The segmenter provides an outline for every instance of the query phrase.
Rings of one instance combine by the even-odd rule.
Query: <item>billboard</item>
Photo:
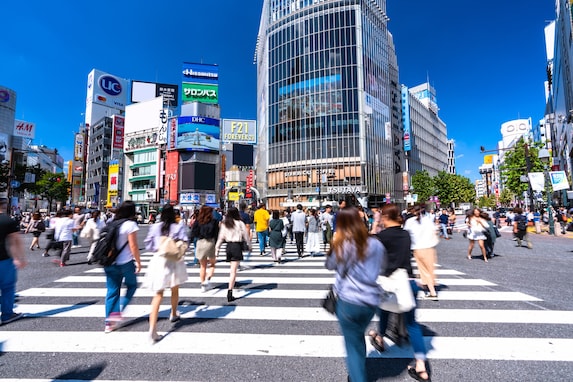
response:
[[[83,161],[84,157],[84,134],[80,133],[76,133],[75,135],[74,154],[74,160],[79,161]]]
[[[108,173],[107,201],[107,206],[117,206],[119,199],[119,160],[113,160],[109,162]]]
[[[131,92],[131,102],[134,103],[148,101],[160,96],[163,96],[164,106],[171,107],[178,107],[178,85],[170,84],[163,84],[150,82],[136,81],[132,81]]]
[[[257,142],[257,125],[255,120],[247,120],[225,119],[222,122],[222,141],[227,143],[256,144]]]
[[[168,128],[168,150],[172,150],[176,149],[177,141],[177,132],[178,122],[176,117],[173,117],[169,119]]]
[[[86,103],[93,103],[121,110],[124,110],[127,102],[127,97],[128,81],[126,80],[95,69],[93,69],[88,75]]]
[[[211,118],[196,116],[184,116],[178,118],[177,138],[176,148],[182,150],[211,152],[218,152],[220,143],[220,120]]]
[[[323,116],[333,113],[338,113],[343,112],[341,74],[335,74],[333,75],[311,79],[287,85],[279,88],[279,120],[282,122],[306,117]]]
[[[10,160],[10,143],[9,139],[10,137],[6,134],[0,133],[0,164],[1,164]]]
[[[19,120],[15,120],[13,135],[16,136],[25,138],[34,139],[35,137],[35,124],[33,123],[28,122]]]
[[[219,77],[218,72],[218,66],[216,65],[195,63],[190,63],[184,62],[182,69],[182,83],[192,83],[209,84],[218,85],[218,81]]]
[[[233,144],[232,164],[239,166],[253,166],[253,146],[251,145]]]
[[[406,152],[411,151],[412,147],[411,134],[410,115],[409,100],[409,91],[406,86],[402,85],[401,89],[402,103],[402,117],[403,139],[404,151]]]
[[[218,104],[218,85],[207,84],[187,83],[182,83],[182,103],[195,102]]]
[[[113,149],[123,149],[124,138],[124,134],[125,118],[122,116],[113,115],[113,143],[112,145]]]

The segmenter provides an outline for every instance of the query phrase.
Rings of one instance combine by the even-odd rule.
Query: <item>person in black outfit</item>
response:
[[[385,247],[387,252],[387,264],[383,276],[390,276],[396,269],[401,268],[406,269],[410,277],[413,278],[413,272],[411,264],[410,234],[401,227],[402,223],[402,218],[399,210],[397,206],[393,204],[385,204],[381,210],[381,219],[384,229],[376,235]],[[415,362],[415,366],[408,366],[408,374],[413,378],[419,381],[429,381],[431,380],[426,368],[427,350],[424,341],[421,329],[415,318],[416,308],[403,314],[411,345],[414,351]],[[388,323],[389,312],[378,309],[377,313],[380,317],[378,332],[371,330],[369,332],[371,343],[376,350],[383,352],[384,348],[383,336],[386,331]],[[414,297],[417,293],[418,287],[414,280],[410,281]]]

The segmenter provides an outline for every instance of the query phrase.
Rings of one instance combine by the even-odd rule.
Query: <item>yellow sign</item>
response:
[[[494,155],[485,155],[484,158],[484,162],[482,163],[487,164],[493,164],[493,159]]]
[[[227,199],[230,201],[239,201],[239,196],[240,196],[239,192],[229,192],[228,195]]]

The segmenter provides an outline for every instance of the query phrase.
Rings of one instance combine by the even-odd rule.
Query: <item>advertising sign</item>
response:
[[[124,138],[124,134],[125,118],[122,116],[113,115],[113,149],[123,149]]]
[[[177,141],[177,135],[178,121],[176,117],[174,117],[169,119],[168,136],[168,150],[172,150],[176,149]]]
[[[222,138],[223,142],[228,143],[257,144],[257,125],[255,120],[224,119],[222,122]]]
[[[0,164],[10,160],[10,145],[9,136],[6,134],[0,133]]]
[[[88,74],[87,93],[87,102],[98,104],[121,110],[124,110],[127,102],[127,97],[128,81],[98,70],[94,69]]]
[[[119,163],[117,160],[113,160],[109,162],[108,177],[109,178],[108,183],[108,194],[111,196],[115,196],[118,194],[119,172]]]
[[[170,84],[162,84],[150,82],[132,81],[131,92],[131,101],[132,103],[148,101],[160,96],[163,96],[163,100],[164,106],[171,107],[178,107],[178,85]]]
[[[74,155],[74,159],[77,161],[83,161],[84,157],[84,135],[81,133],[76,133],[75,136]]]
[[[565,189],[569,189],[569,185],[565,171],[553,171],[549,173],[550,175],[551,182],[554,191],[564,190]]]
[[[176,148],[192,151],[217,152],[219,151],[220,139],[220,121],[217,119],[195,116],[184,116],[178,118],[177,139]]]
[[[180,196],[180,203],[183,204],[199,204],[200,202],[200,194],[196,193],[181,193]]]
[[[16,136],[25,138],[34,139],[35,135],[35,124],[33,123],[28,122],[19,120],[15,120],[13,135]]]
[[[304,117],[323,116],[333,113],[339,113],[343,111],[341,74],[335,74],[328,76],[311,79],[284,86],[279,89],[279,121],[287,121]]]
[[[411,134],[410,117],[409,110],[410,112],[409,103],[409,91],[406,86],[402,86],[401,90],[402,100],[402,112],[403,120],[402,118],[403,137],[404,152],[411,151]]]
[[[187,83],[182,83],[182,103],[195,102],[218,104],[218,85],[207,84]]]
[[[188,63],[184,62],[182,69],[182,82],[187,83],[218,84],[218,66],[216,65],[195,63]]]
[[[72,173],[74,176],[78,176],[82,174],[83,170],[83,163],[80,161],[78,161],[74,160],[72,164]]]

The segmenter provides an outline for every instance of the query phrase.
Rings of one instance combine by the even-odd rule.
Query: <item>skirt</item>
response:
[[[197,239],[196,246],[195,255],[198,260],[201,260],[205,258],[210,259],[216,259],[215,243],[215,239]]]
[[[226,262],[236,261],[240,261],[243,260],[243,255],[242,251],[241,244],[240,242],[228,242],[226,248]]]
[[[149,262],[148,266],[148,270],[142,285],[145,288],[150,289],[155,292],[159,292],[167,288],[171,288],[183,284],[188,278],[186,267],[184,260],[174,261],[166,260],[165,257],[161,256],[156,253]]]

